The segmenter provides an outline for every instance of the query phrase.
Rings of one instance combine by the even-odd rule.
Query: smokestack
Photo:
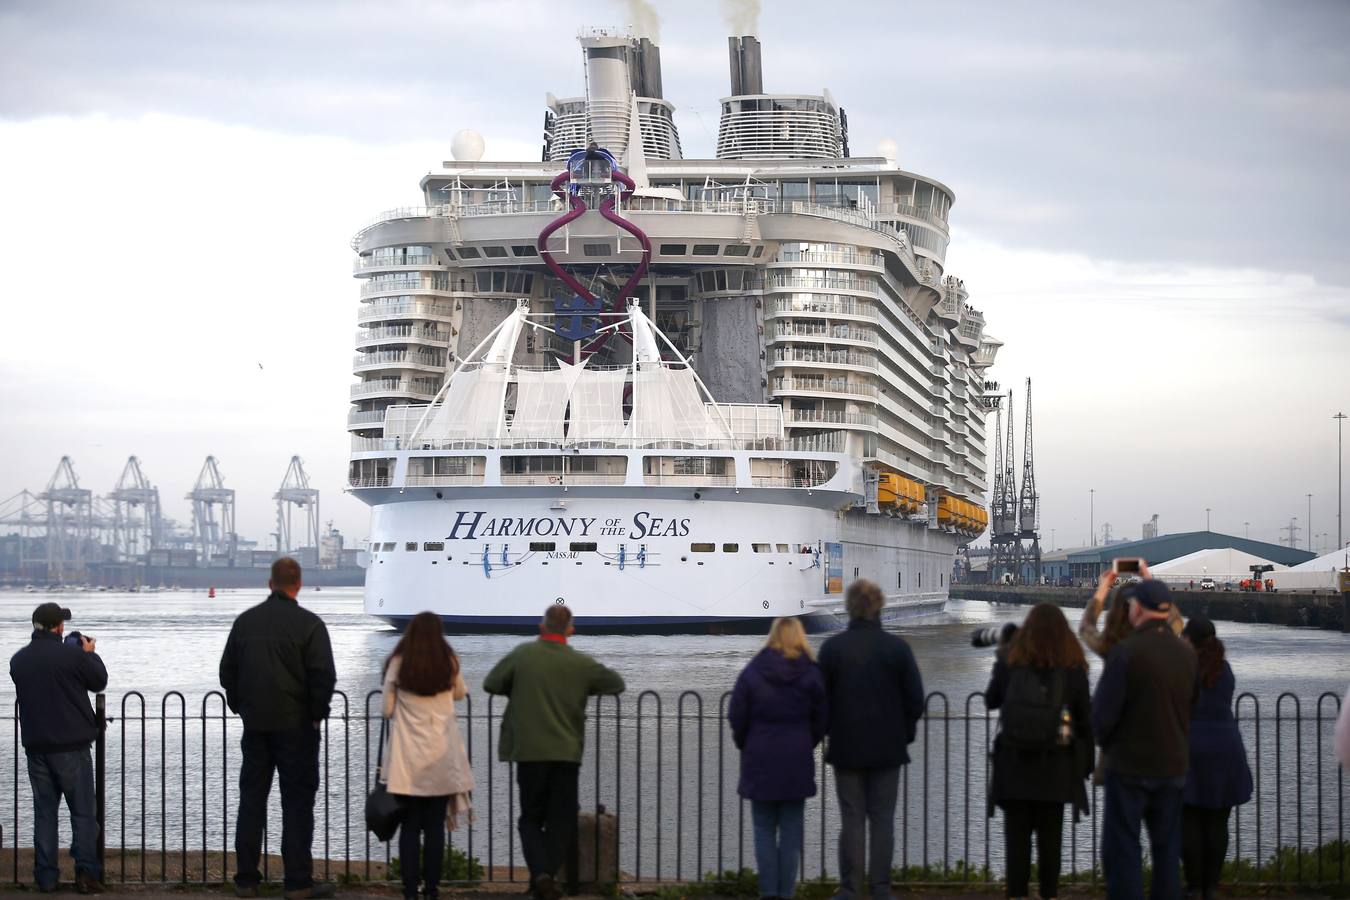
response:
[[[741,62],[741,43],[738,37],[732,36],[728,38],[730,66],[730,96],[742,95]]]
[[[661,99],[662,95],[659,49],[650,39],[644,37],[639,39],[635,68],[637,76],[634,80],[636,92],[639,96]]]
[[[763,86],[761,52],[760,42],[753,36],[748,36],[741,37],[741,44],[740,79],[743,93],[753,95],[763,93]]]

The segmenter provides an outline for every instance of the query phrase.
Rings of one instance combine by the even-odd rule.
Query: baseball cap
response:
[[[32,617],[33,624],[48,629],[53,629],[72,618],[71,610],[53,602],[47,602],[38,606],[34,611]]]
[[[1133,600],[1148,609],[1161,612],[1169,612],[1172,607],[1172,600],[1170,590],[1164,582],[1154,579],[1149,579],[1127,585],[1122,593],[1126,600]]]

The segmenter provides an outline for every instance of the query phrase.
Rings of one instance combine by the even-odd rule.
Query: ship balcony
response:
[[[775,379],[772,383],[772,390],[775,397],[796,395],[815,396],[823,395],[857,399],[863,402],[874,402],[877,395],[877,388],[873,384],[843,379],[835,379],[792,377],[783,376]]]
[[[376,301],[359,305],[357,317],[359,322],[366,322],[394,320],[427,320],[443,322],[451,322],[455,310],[453,304],[418,301],[398,301],[394,302]]]
[[[354,409],[348,412],[347,421],[347,430],[370,430],[382,428],[385,417],[385,410],[358,410]]]
[[[872,322],[879,322],[879,315],[874,305],[861,301],[832,299],[822,296],[805,295],[798,297],[786,298],[780,297],[772,298],[767,305],[766,318],[790,317],[795,318],[814,318],[845,319]]]
[[[368,275],[380,272],[403,272],[427,270],[447,270],[448,266],[432,254],[411,254],[403,256],[359,256],[353,262],[353,273],[358,276]]]
[[[439,382],[420,379],[380,379],[351,385],[350,396],[352,400],[376,397],[382,397],[431,401],[439,389]]]
[[[795,323],[781,322],[775,324],[771,332],[771,337],[775,340],[808,341],[827,343],[841,343],[872,347],[879,346],[879,339],[876,333],[870,330],[838,326],[831,327],[809,323]]]
[[[834,410],[813,410],[791,409],[785,425],[790,428],[818,428],[876,430],[878,417],[873,413],[849,412]]]
[[[357,330],[354,343],[357,348],[386,344],[418,344],[441,347],[447,344],[451,336],[448,330],[440,330],[423,326],[402,324],[377,326]]]
[[[442,354],[424,353],[408,350],[382,350],[356,354],[353,359],[353,372],[357,373],[387,369],[410,370],[439,373],[445,370],[445,358]]]
[[[360,288],[360,296],[364,298],[385,295],[431,295],[441,297],[449,297],[454,293],[447,282],[439,288],[419,278],[405,278],[407,279],[370,281],[363,283]]]
[[[405,477],[405,485],[411,487],[457,487],[481,485],[485,482],[485,475],[481,472],[473,473],[440,474],[410,473]],[[504,478],[502,483],[506,483]]]
[[[779,264],[800,263],[829,265],[870,267],[879,269],[884,267],[884,256],[874,251],[865,251],[854,253],[831,251],[806,251],[784,250],[767,265],[772,268]]]
[[[351,474],[348,478],[348,488],[386,488],[392,486],[392,477],[388,475],[356,474]]]
[[[829,351],[812,348],[795,348],[790,350],[779,348],[770,363],[770,369],[804,367],[872,373],[878,371],[879,365],[874,355],[844,350],[835,350]]]

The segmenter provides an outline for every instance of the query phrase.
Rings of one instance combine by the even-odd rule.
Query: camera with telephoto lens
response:
[[[1017,624],[1009,622],[1001,626],[992,626],[976,629],[971,636],[971,646],[976,647],[1004,646],[1010,642],[1018,628]]]
[[[65,644],[81,649],[83,648],[83,642],[84,636],[78,631],[73,631],[65,634],[63,639]]]

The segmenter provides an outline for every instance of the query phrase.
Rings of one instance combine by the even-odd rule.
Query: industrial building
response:
[[[1207,531],[1198,531],[1159,536],[1155,538],[1111,544],[1107,546],[1090,547],[1068,552],[1063,562],[1054,567],[1056,578],[1067,576],[1077,582],[1095,581],[1103,571],[1110,567],[1113,559],[1125,557],[1141,557],[1150,565],[1164,563],[1206,550],[1236,550],[1281,566],[1293,566],[1313,558],[1313,553],[1280,545]]]

